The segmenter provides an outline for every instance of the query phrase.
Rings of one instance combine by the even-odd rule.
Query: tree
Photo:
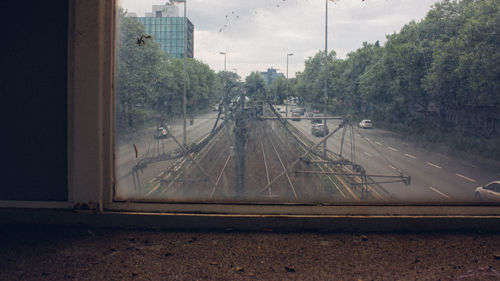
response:
[[[274,101],[278,104],[283,104],[283,102],[287,97],[289,89],[293,87],[290,86],[290,81],[285,78],[280,76],[275,79],[270,87],[269,92],[269,98]]]
[[[151,122],[155,115],[151,106],[158,97],[158,89],[161,82],[166,79],[168,71],[168,58],[161,50],[158,44],[151,39],[147,38],[145,27],[133,18],[125,17],[123,10],[119,10],[118,15],[118,23],[119,29],[117,35],[116,84],[116,125],[119,132],[123,130],[130,130],[134,128],[139,127]]]
[[[258,72],[252,72],[251,74],[246,77],[245,82],[244,88],[246,93],[246,96],[254,100],[267,100],[268,98],[267,92],[268,92],[266,87],[267,85],[264,79],[260,73]]]
[[[224,100],[224,104],[228,104],[239,94],[239,90],[242,84],[239,82],[240,78],[236,73],[227,71],[220,71],[217,75],[218,79],[222,85],[219,91],[218,95],[220,100]]]

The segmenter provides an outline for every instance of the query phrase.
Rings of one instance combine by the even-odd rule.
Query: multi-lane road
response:
[[[369,129],[361,129],[356,127],[356,123],[353,128],[354,140],[355,162],[363,166],[368,174],[381,175],[397,175],[401,173],[411,176],[411,183],[408,187],[402,183],[381,184],[386,191],[380,194],[388,200],[393,201],[416,202],[425,202],[456,201],[461,202],[474,200],[474,189],[479,186],[500,179],[500,162],[482,159],[473,155],[467,155],[463,153],[453,152],[449,149],[435,147],[425,148],[400,135],[377,128]],[[289,121],[305,135],[315,142],[319,142],[321,138],[311,136],[311,120],[301,120],[299,121]],[[342,129],[328,139],[327,146],[329,150],[339,153],[342,136]],[[347,132],[344,141],[343,156],[351,160],[351,151],[350,136]],[[337,120],[327,120],[330,131],[338,127],[341,121]]]

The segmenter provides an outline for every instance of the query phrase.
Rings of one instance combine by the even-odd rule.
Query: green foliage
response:
[[[283,104],[283,102],[290,94],[292,86],[291,85],[290,80],[288,80],[284,77],[279,76],[274,80],[272,85],[270,86],[269,93],[269,98],[276,102],[278,104]]]
[[[224,103],[229,104],[232,100],[238,96],[241,85],[240,78],[236,73],[232,72],[224,71],[220,71],[222,72],[217,73],[218,80],[222,82],[218,95],[220,101],[223,96],[222,94],[224,93],[224,99],[225,97]]]
[[[498,143],[498,112],[500,112],[500,50],[500,0],[444,0],[435,4],[421,23],[410,22],[398,32],[387,36],[387,42],[382,48],[378,42],[373,44],[365,43],[357,51],[350,53],[345,60],[336,59],[334,54],[328,54],[328,109],[334,113],[349,115],[354,119],[371,118],[379,125],[436,142],[443,142],[460,149],[498,158],[498,146],[490,143]],[[318,52],[315,56],[306,59],[304,72],[298,74],[294,90],[305,101],[321,108],[324,82],[324,52]]]
[[[262,76],[259,72],[253,72],[248,76],[246,78],[244,88],[245,88],[246,94],[250,99],[259,100],[267,100],[268,96],[267,84]]]
[[[121,9],[118,13],[118,23],[116,61],[116,126],[118,134],[125,133],[140,128],[166,122],[171,118],[181,115],[183,106],[184,76],[184,60],[172,58],[162,51],[158,43],[148,36],[144,26],[134,18],[126,17]],[[220,92],[221,85],[214,71],[210,69],[208,65],[194,59],[186,59],[187,86],[186,90],[188,114],[204,109],[217,99]]]

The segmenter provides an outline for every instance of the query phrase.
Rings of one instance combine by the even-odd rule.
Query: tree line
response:
[[[144,25],[140,23],[134,18],[126,16],[122,9],[118,11],[118,23],[116,58],[116,94],[115,119],[116,129],[118,134],[126,133],[156,124],[168,122],[173,118],[181,116],[183,111],[184,69],[183,59],[176,59],[161,50],[159,43],[149,36]],[[187,81],[187,110],[189,115],[206,108],[220,98],[222,91],[221,74],[217,75],[208,65],[195,59],[188,58],[186,63]]]
[[[328,109],[332,114],[349,115],[353,119],[371,119],[380,126],[422,138],[432,142],[446,143],[454,148],[500,159],[499,119],[500,111],[500,0],[445,0],[435,4],[421,22],[409,22],[398,32],[387,36],[387,41],[383,47],[378,41],[372,44],[364,42],[361,48],[348,54],[345,59],[339,59],[333,51],[328,54]],[[320,108],[324,102],[324,68],[325,54],[321,51],[305,61],[305,70],[289,81],[292,94],[298,96],[303,104]],[[276,80],[271,87],[270,95],[281,92],[286,88],[286,81]]]

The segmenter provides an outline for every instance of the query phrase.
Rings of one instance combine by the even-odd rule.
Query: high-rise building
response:
[[[178,58],[183,58],[184,54],[184,17],[179,17],[179,8],[172,3],[166,3],[166,5],[153,5],[151,13],[146,13],[144,17],[137,17],[138,21],[145,25],[147,31],[160,45],[162,49],[173,57]],[[194,26],[188,18],[187,20],[187,58],[194,58]]]
[[[283,73],[279,73],[276,71],[278,70],[271,67],[267,69],[267,72],[260,72],[260,73],[264,78],[268,85],[271,85],[277,77],[285,77]]]

